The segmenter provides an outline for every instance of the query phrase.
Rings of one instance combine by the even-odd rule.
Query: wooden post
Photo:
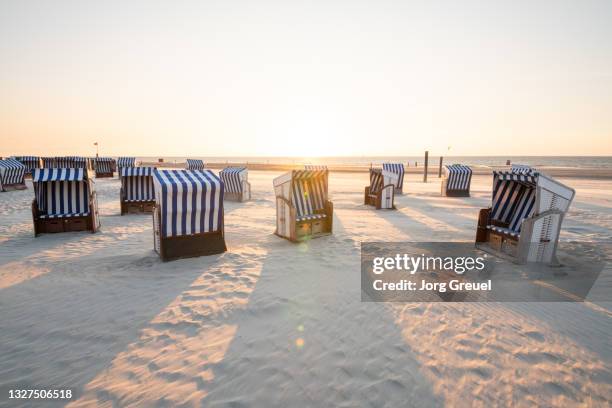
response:
[[[428,162],[428,151],[425,151],[424,166],[424,171],[423,182],[426,183],[427,181]]]
[[[443,160],[443,156],[440,156],[439,161],[439,168],[438,177],[441,178],[442,172]]]

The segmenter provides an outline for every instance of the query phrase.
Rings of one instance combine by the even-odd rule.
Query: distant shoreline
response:
[[[580,168],[564,167],[538,166],[537,169],[542,172],[554,177],[599,179],[612,179],[612,169],[608,168],[590,168],[584,167]],[[298,169],[303,169],[303,164],[285,164],[230,162],[206,162],[204,167],[215,170],[219,170],[229,166],[237,166],[246,167],[250,170],[269,171],[276,171],[280,172]],[[370,166],[358,165],[328,165],[329,172],[360,173],[367,172]],[[185,168],[185,162],[151,162],[141,161],[140,166],[154,166],[164,168]],[[508,169],[510,166],[472,166],[473,173],[476,175],[489,175],[495,170],[501,170]],[[407,174],[423,174],[423,166],[419,165],[418,167],[412,166],[404,168]],[[434,176],[438,176],[438,162],[435,166],[431,165],[428,168],[428,175]]]

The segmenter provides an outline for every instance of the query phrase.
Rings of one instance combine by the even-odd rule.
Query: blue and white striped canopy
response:
[[[33,176],[35,195],[41,218],[72,217],[89,215],[89,185],[86,179],[86,173],[84,169],[80,168],[53,168],[51,169],[35,169]]]
[[[128,167],[134,167],[135,165],[135,157],[119,157],[117,160],[117,167],[121,168]]]
[[[123,197],[125,201],[141,202],[144,201],[153,201],[155,198],[155,193],[153,179],[154,167],[125,167],[121,169],[120,174],[123,191]]]
[[[494,178],[497,178],[498,180],[513,181],[533,185],[537,184],[538,174],[536,173],[517,173],[511,172],[504,171],[500,172],[494,172]]]
[[[53,168],[57,167],[56,164],[56,158],[54,157],[42,157],[41,159],[43,168]]]
[[[63,181],[81,181],[86,178],[86,174],[84,169],[80,168],[55,168],[49,169],[46,168],[42,169],[35,169],[33,175],[33,182]]]
[[[491,219],[508,224],[508,228],[509,232],[518,234],[524,219],[532,215],[535,208],[537,176],[526,175],[509,172],[494,172],[494,181],[492,201]]]
[[[26,171],[26,167],[22,163],[17,160],[13,158],[8,158],[0,161],[0,186],[12,185],[17,184],[24,184],[24,176]]]
[[[39,168],[40,168],[40,158],[37,156],[15,156],[17,157],[13,157],[26,167],[26,171],[27,173],[31,173],[32,169]]]
[[[404,171],[405,173],[404,165],[401,163],[383,163],[382,165],[384,170],[398,175],[397,182],[395,186],[395,188],[399,189],[403,189]]]
[[[247,167],[227,167],[221,171],[219,175],[224,184],[225,192],[234,193],[242,193],[243,186],[242,181],[243,177],[246,181],[247,173]]]
[[[472,175],[472,169],[468,166],[460,164],[445,165],[447,181],[446,190],[465,190],[469,189],[471,179]]]
[[[204,164],[203,160],[197,159],[187,159],[186,162],[186,169],[191,170],[204,170]]]
[[[0,160],[0,167],[5,168],[25,168],[26,166],[21,163],[21,162],[14,158],[8,158]]]
[[[43,164],[43,168],[87,168],[87,159],[83,157],[75,156],[64,156],[60,157],[42,157]]]
[[[120,172],[120,176],[122,177],[141,176],[152,176],[154,171],[157,168],[153,167],[122,167]]]
[[[73,156],[67,156],[63,157],[56,157],[56,168],[87,168],[87,161],[85,157]]]
[[[221,230],[223,225],[223,202],[224,186],[222,181],[210,170],[155,170],[153,178],[155,187],[156,202],[160,207],[162,236],[167,237],[198,234],[217,231]]]
[[[533,175],[537,173],[537,171],[533,168],[527,165],[519,164],[512,164],[510,172],[513,173],[518,174],[529,175]]]
[[[296,209],[297,221],[312,218],[316,211],[324,209],[327,198],[327,170],[292,170],[292,194],[291,199],[293,204]]]

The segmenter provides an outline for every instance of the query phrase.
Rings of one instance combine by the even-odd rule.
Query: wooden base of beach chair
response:
[[[130,202],[122,201],[120,202],[121,208],[121,215],[130,214],[149,214],[153,212],[155,207],[155,201]]]
[[[443,188],[442,194],[443,196],[452,197],[470,197],[470,193],[469,190],[446,190],[446,192]]]
[[[284,225],[284,222],[289,222],[288,235],[283,234],[278,228],[275,232],[275,235],[293,242],[301,242],[329,235],[333,233],[333,204],[330,200],[325,203],[325,208],[323,212],[327,217],[318,219],[300,221],[296,221],[295,208],[291,207],[286,220],[282,220],[281,224]]]
[[[113,176],[113,172],[96,172],[95,175],[96,178],[112,178]]]
[[[227,251],[227,249],[222,232],[215,232],[213,233],[199,234],[186,236],[170,237],[160,239],[160,250],[159,255],[163,261],[168,261],[177,259],[219,254]]]
[[[42,218],[39,216],[39,212],[36,200],[32,201],[31,209],[35,236],[45,233],[56,233],[67,232],[90,231],[94,234],[100,227],[96,194],[95,192],[90,195],[89,202],[90,214],[86,216],[72,217]]]
[[[394,202],[395,189],[393,185],[388,185],[383,187],[383,189],[377,193],[374,194],[370,193],[370,186],[366,186],[364,192],[364,204],[367,205],[373,206],[377,209],[382,209],[383,192],[386,188],[393,187],[393,193],[391,199],[391,209],[396,209]]]
[[[485,251],[514,261],[518,261],[518,237],[513,236],[488,229],[489,218],[491,209],[487,208],[485,209],[481,209],[479,213],[478,224],[476,236],[476,247]]]
[[[79,231],[90,231],[95,232],[93,226],[93,219],[91,215],[84,217],[77,217],[55,218],[47,219],[35,218],[34,221],[35,236],[45,233],[78,232]]]
[[[25,183],[15,184],[2,185],[2,190],[0,190],[1,191],[7,192],[10,191],[23,190],[27,189],[27,185]]]
[[[161,228],[159,221],[161,218],[159,207],[156,206],[153,210],[153,218],[154,248],[164,262],[178,259],[212,255],[222,253],[227,251],[224,235],[223,225],[221,225],[219,231],[197,234],[173,237],[161,237]]]

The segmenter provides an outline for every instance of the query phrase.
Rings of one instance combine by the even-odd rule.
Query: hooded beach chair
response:
[[[155,205],[155,193],[153,181],[153,177],[154,167],[121,167],[120,172],[120,179],[121,183],[120,196],[121,215],[129,213],[152,213]]]
[[[293,170],[273,180],[276,198],[276,235],[294,241],[299,241],[331,234],[333,225],[333,204],[328,199],[327,170]]]
[[[470,187],[472,175],[472,171],[470,167],[459,164],[453,164],[444,166],[444,177],[441,186],[442,196],[459,197],[470,197]]]
[[[57,166],[55,157],[43,157],[41,158],[42,168],[56,168]]]
[[[154,247],[163,261],[175,259],[222,253],[227,250],[224,238],[224,215],[223,202],[224,188],[223,183],[211,170],[154,170],[153,177],[156,203],[153,212],[154,238]]]
[[[7,158],[0,161],[0,191],[4,192],[9,191],[26,189],[25,178],[26,166],[14,158]]]
[[[42,233],[51,233],[88,230],[94,232],[99,228],[98,206],[94,182],[87,177],[87,170],[80,168],[56,168],[48,169],[34,169],[33,180],[35,197],[32,203],[32,211],[34,226],[34,231],[36,236]]]
[[[220,177],[224,184],[224,196],[225,200],[236,201],[241,202],[250,200],[251,196],[251,186],[248,180],[248,171],[246,167],[227,167],[219,173]]]
[[[56,168],[74,168],[87,169],[87,160],[85,157],[75,156],[64,156],[55,158],[56,162]]]
[[[204,170],[204,164],[203,160],[197,159],[187,159],[186,162],[186,169],[189,170]]]
[[[27,176],[31,176],[33,172],[34,169],[40,168],[40,157],[36,156],[16,156],[15,159],[21,163],[26,167],[25,174]]]
[[[88,169],[88,161],[85,157],[73,156],[58,156],[54,157],[42,157],[42,168],[75,168]]]
[[[395,174],[397,177],[394,186],[394,194],[402,194],[403,192],[404,173],[405,173],[404,165],[401,163],[383,163],[382,166],[383,170]]]
[[[575,191],[550,177],[530,168],[523,167],[507,171],[494,172],[493,177],[492,206],[488,208],[480,210],[476,238],[476,246],[482,249],[508,256],[514,261],[520,263],[532,262],[549,263],[556,263],[556,252],[562,221],[575,195]]]
[[[106,157],[97,157],[93,159],[93,165],[95,173],[95,178],[104,178],[113,177],[114,158]]]
[[[122,168],[131,167],[135,167],[135,157],[119,157],[117,160],[116,164],[118,171],[119,177],[121,174],[121,170]]]
[[[364,200],[364,204],[374,206],[378,209],[395,209],[394,201],[395,189],[397,182],[398,175],[396,173],[382,169],[371,168],[369,172],[370,180],[370,185],[365,187]]]

